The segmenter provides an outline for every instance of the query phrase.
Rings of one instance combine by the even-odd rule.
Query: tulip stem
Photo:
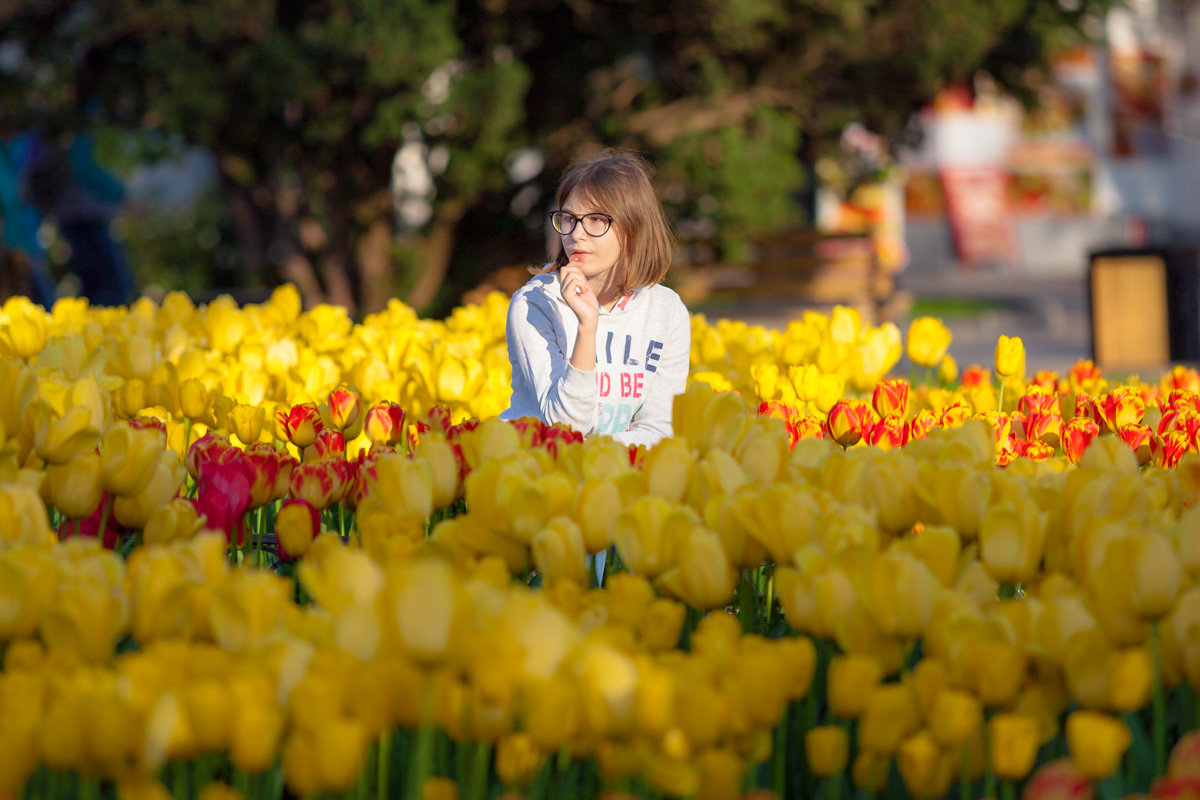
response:
[[[1015,784],[1013,780],[1005,780],[1001,781],[1001,800],[1015,800],[1016,796],[1015,789]]]
[[[970,757],[970,752],[967,744],[963,743],[960,752],[959,775],[960,800],[971,800]]]
[[[1003,413],[1003,404],[1006,376],[1001,376],[998,394],[997,407],[997,413]]]
[[[386,800],[389,795],[388,787],[392,740],[394,735],[391,730],[387,730],[380,734],[377,749],[376,778],[376,793],[378,800]]]
[[[409,776],[407,798],[422,798],[424,786],[431,770],[434,751],[436,729],[433,720],[433,684],[431,675],[425,674],[421,691],[421,719],[412,753],[409,757]]]
[[[474,745],[467,782],[464,793],[466,800],[482,800],[487,796],[488,778],[491,762],[491,747],[485,742],[481,742]]]
[[[1153,678],[1153,693],[1152,710],[1155,775],[1164,775],[1166,771],[1166,729],[1165,725],[1166,709],[1162,677],[1162,663],[1159,628],[1157,623],[1151,626],[1151,647],[1154,667]]]

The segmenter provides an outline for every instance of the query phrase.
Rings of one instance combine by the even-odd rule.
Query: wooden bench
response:
[[[734,304],[770,305],[777,308],[784,307],[798,316],[805,310],[830,311],[836,304],[858,309],[867,323],[876,324],[889,319],[895,290],[893,275],[881,267],[871,238],[864,234],[829,234],[812,230],[782,232],[755,240],[750,246],[749,256],[744,261],[713,263],[710,258],[713,248],[707,243],[682,242],[673,280],[686,302],[700,310],[707,305],[717,308]]]

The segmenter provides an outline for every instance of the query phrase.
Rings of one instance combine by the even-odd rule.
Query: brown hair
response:
[[[621,254],[617,264],[618,290],[623,294],[633,289],[655,285],[665,277],[673,259],[674,239],[664,211],[651,183],[654,170],[646,160],[634,153],[606,148],[597,154],[577,159],[566,168],[556,194],[557,208],[575,191],[613,218],[615,231],[621,238]],[[559,236],[557,245],[550,253],[554,270],[569,263]]]

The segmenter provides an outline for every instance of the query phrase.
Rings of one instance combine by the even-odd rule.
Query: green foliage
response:
[[[0,71],[0,103],[8,125],[58,131],[81,122],[85,99],[99,99],[111,124],[176,134],[213,150],[220,164],[225,207],[221,233],[238,238],[246,274],[261,276],[285,263],[310,265],[313,281],[337,288],[330,272],[342,271],[367,306],[382,303],[380,287],[415,286],[447,266],[429,259],[451,259],[450,280],[469,287],[480,247],[493,252],[508,246],[507,263],[534,261],[542,251],[544,207],[561,167],[579,151],[610,144],[640,150],[658,167],[660,186],[676,220],[710,226],[727,254],[734,256],[748,237],[772,228],[803,223],[804,166],[835,145],[845,124],[857,122],[895,142],[916,111],[941,89],[986,69],[1003,86],[1032,97],[1031,79],[1058,48],[1084,39],[1088,24],[1116,0],[1082,0],[1069,4],[1022,0],[582,0],[318,0],[185,3],[174,0],[54,0],[37,4],[0,3],[0,31],[27,56],[16,71]],[[389,180],[397,147],[418,140],[429,155],[433,189],[423,195],[433,215],[423,227],[407,230],[391,275],[372,278],[354,255],[365,232],[393,216]],[[512,153],[527,146],[544,154],[547,169],[522,187],[511,183],[503,166]],[[515,222],[509,211],[514,194],[534,188],[541,194]],[[425,247],[466,220],[454,247]]]

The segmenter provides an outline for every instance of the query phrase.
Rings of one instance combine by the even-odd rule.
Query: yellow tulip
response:
[[[242,443],[248,445],[259,441],[266,418],[266,410],[263,406],[240,403],[233,407],[230,413],[230,422],[234,433]]]
[[[1076,710],[1069,715],[1066,724],[1066,737],[1072,763],[1086,778],[1097,781],[1104,779],[1116,771],[1132,739],[1129,729],[1121,720],[1100,712],[1087,710]]]
[[[165,544],[172,541],[186,541],[202,529],[201,517],[194,504],[187,499],[177,497],[154,509],[146,520],[143,530],[143,542],[148,545],[153,544]]]
[[[33,422],[34,428],[34,449],[40,458],[52,464],[65,464],[80,454],[92,450],[100,440],[100,430],[89,409],[83,406],[72,406],[59,416],[44,402],[35,402]]]
[[[1042,558],[1045,541],[1045,515],[1032,500],[1026,497],[992,506],[982,519],[980,529],[980,559],[989,575],[999,583],[1013,585],[1029,581],[1036,575]]]
[[[402,651],[419,664],[431,666],[445,658],[456,645],[463,600],[451,569],[445,562],[435,559],[423,559],[394,567],[388,574],[382,597],[385,610],[385,618]]]
[[[39,354],[46,345],[49,331],[49,319],[45,311],[22,295],[14,295],[8,299],[0,309],[0,320],[5,321],[0,327],[0,344],[12,355],[23,360],[27,360]]]
[[[1023,779],[1031,770],[1041,742],[1039,722],[1035,717],[1020,713],[1005,712],[994,715],[988,722],[989,759],[994,773],[1001,779],[1017,781]]]
[[[94,452],[83,452],[65,464],[51,465],[46,470],[43,488],[48,500],[64,515],[73,519],[82,519],[91,515],[99,505],[102,497],[102,458]]]
[[[9,548],[0,548],[0,642],[10,643],[33,636],[38,627],[44,605],[56,589],[56,564],[53,550],[28,547]]]
[[[861,747],[879,753],[893,753],[902,740],[915,731],[920,723],[916,700],[910,687],[903,684],[885,684],[870,693],[859,719],[858,742]]]
[[[943,796],[947,791],[954,776],[957,758],[950,758],[948,754],[940,750],[933,738],[927,731],[919,731],[903,741],[897,749],[896,758],[897,767],[906,789],[913,798],[931,798]]]
[[[1023,378],[1025,371],[1025,350],[1024,345],[1020,337],[1012,337],[1001,335],[998,339],[995,349],[995,368],[996,374],[1002,377],[1014,377]]]
[[[842,773],[847,766],[849,754],[849,743],[847,731],[839,725],[824,725],[809,729],[805,734],[805,750],[809,766],[813,773],[821,778],[831,778]]]
[[[51,651],[92,664],[105,664],[111,659],[116,641],[126,629],[129,615],[129,602],[119,586],[120,563],[117,556],[108,553],[91,557],[97,564],[97,570],[76,575],[61,583],[52,597],[47,600],[39,626],[41,637]],[[108,561],[107,567],[102,566],[99,561]]]
[[[701,800],[720,800],[724,798],[735,797],[743,783],[746,766],[744,759],[730,749],[722,748],[711,748],[700,753],[697,760],[699,773],[696,799]]]
[[[1149,648],[1145,646],[1113,650],[1109,655],[1108,667],[1109,675],[1108,679],[1111,709],[1118,712],[1132,712],[1137,711],[1149,705],[1153,691],[1154,679],[1154,663],[1152,654]]]
[[[529,734],[519,732],[500,737],[496,745],[495,766],[499,779],[505,786],[524,787],[529,785],[546,757]]]
[[[630,569],[651,579],[656,578],[677,561],[678,555],[686,537],[699,521],[690,508],[652,496],[639,499],[617,516],[613,523],[613,539],[623,562]]]
[[[858,718],[865,708],[872,694],[878,689],[883,677],[883,668],[877,659],[869,656],[849,654],[835,657],[829,663],[827,675],[827,700],[831,712],[840,718],[849,720]]]
[[[532,739],[535,745],[547,752],[553,752],[572,740],[579,730],[580,722],[580,702],[579,691],[573,680],[563,675],[554,675],[549,677],[528,682],[521,694],[520,713],[523,729]]]
[[[217,643],[225,650],[235,653],[251,651],[282,635],[284,615],[290,612],[292,587],[288,581],[275,573],[255,570],[238,570],[232,572],[213,589],[210,610],[211,625]]]
[[[928,718],[929,731],[934,738],[944,749],[955,750],[962,747],[981,728],[983,721],[982,705],[978,699],[968,692],[948,687],[937,694]]]
[[[159,463],[165,447],[165,439],[160,432],[152,428],[137,428],[123,422],[112,425],[101,439],[99,449],[102,471],[102,483],[105,491],[111,494],[124,497],[132,496],[143,490],[150,481]]]
[[[647,453],[642,472],[647,494],[677,503],[683,499],[689,482],[689,476],[698,457],[685,440],[673,438],[661,441]]]
[[[587,555],[581,530],[574,520],[565,516],[558,516],[545,523],[545,527],[534,535],[531,543],[533,560],[546,585],[560,579],[570,580],[585,587],[589,583]]]
[[[45,502],[35,487],[15,483],[0,483],[0,542],[7,544],[22,544],[44,546],[56,540],[50,528]]]
[[[928,368],[938,367],[942,362],[952,341],[952,334],[942,321],[933,317],[926,316],[913,319],[909,326],[906,338],[906,354],[914,364]]]
[[[422,436],[414,452],[414,458],[424,461],[429,467],[432,480],[432,494],[433,508],[438,509],[448,507],[461,495],[462,487],[459,462],[452,445],[443,438],[427,434]]]

